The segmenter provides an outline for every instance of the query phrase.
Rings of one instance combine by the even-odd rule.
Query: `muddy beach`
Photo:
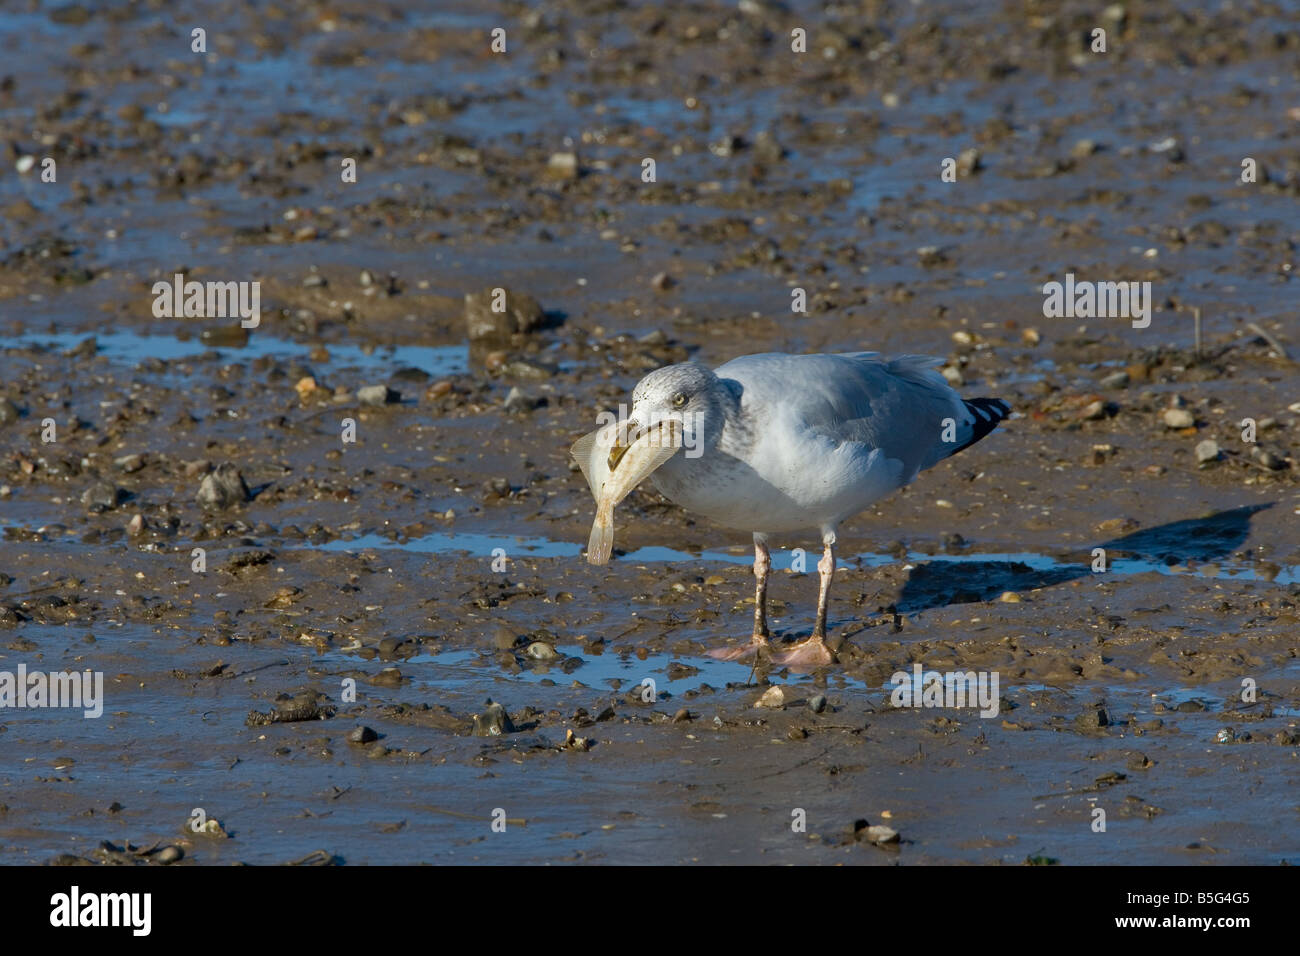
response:
[[[0,863],[444,863],[1257,864],[1300,863],[1300,395],[1294,273],[1300,218],[1300,8],[1295,4],[892,3],[484,4],[217,2],[181,22],[164,3],[19,0],[0,13],[0,671],[102,673],[102,716],[71,708],[0,707]],[[583,559],[594,503],[568,447],[654,367],[691,359],[713,366],[746,352],[864,350],[937,355],[962,395],[1002,397],[1016,412],[997,432],[844,525],[829,617],[837,665],[810,675],[717,661],[707,651],[747,640],[754,602],[751,543],[641,487],[619,506],[613,562],[597,568]],[[816,608],[818,540],[815,530],[774,543],[770,611],[777,640],[806,637]],[[1151,284],[1151,320],[1045,316],[1043,285],[1067,278]],[[259,282],[259,318],[158,315],[154,286],[179,274],[200,283]],[[894,706],[891,679],[914,669],[999,675],[995,708]],[[495,288],[509,292],[504,316],[486,307]]]

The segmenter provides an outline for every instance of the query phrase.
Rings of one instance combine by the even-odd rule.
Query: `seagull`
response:
[[[624,434],[630,437],[661,421],[680,421],[684,453],[673,454],[648,476],[652,485],[671,501],[724,527],[751,532],[754,541],[755,609],[751,641],[746,647],[716,650],[710,656],[733,660],[752,655],[795,670],[811,670],[834,661],[826,642],[827,613],[839,523],[909,483],[923,470],[985,438],[1011,411],[1003,400],[992,398],[963,399],[936,370],[943,360],[914,354],[886,358],[875,352],[831,354],[757,354],[738,357],[712,370],[699,363],[674,364],[648,373],[635,387]],[[820,585],[815,623],[811,636],[778,654],[771,651],[766,609],[770,535],[812,530],[820,532],[824,552],[818,566]]]

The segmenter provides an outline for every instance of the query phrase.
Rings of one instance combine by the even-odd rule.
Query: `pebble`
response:
[[[7,398],[0,398],[0,425],[5,425],[17,420],[20,416],[20,412],[16,405]]]
[[[853,822],[853,837],[855,841],[869,843],[878,845],[899,842],[899,833],[886,825],[871,825],[864,818]]]
[[[661,292],[668,290],[676,284],[674,279],[667,272],[659,272],[651,279],[651,284],[654,289]]]
[[[1105,401],[1099,399],[1093,401],[1088,404],[1078,413],[1081,420],[1099,420],[1106,417],[1107,407]]]
[[[96,482],[86,489],[82,496],[82,503],[91,511],[96,513],[115,509],[126,497],[125,491],[115,485],[105,482]]]
[[[537,407],[537,400],[524,392],[516,386],[511,388],[503,404],[504,410],[508,412],[531,411]]]
[[[464,304],[464,314],[468,338],[471,342],[508,339],[512,335],[529,333],[543,324],[544,312],[536,299],[528,295],[514,292],[508,289],[504,290],[504,312],[494,312],[491,307],[496,299],[493,288],[476,293],[466,293]]]
[[[526,648],[526,654],[531,658],[537,660],[548,661],[556,659],[561,656],[552,645],[543,641],[534,641]]]
[[[1105,389],[1116,389],[1125,387],[1130,383],[1131,377],[1128,371],[1120,370],[1107,375],[1100,380],[1099,385]]]
[[[1280,470],[1288,467],[1288,462],[1284,459],[1268,451],[1261,449],[1257,446],[1252,446],[1251,455],[1262,465],[1272,470]]]
[[[362,405],[379,406],[400,402],[400,393],[384,385],[364,386],[356,391],[357,399]]]
[[[1172,429],[1183,429],[1195,426],[1195,416],[1189,411],[1182,408],[1171,408],[1164,411],[1162,418],[1166,427]]]
[[[1215,461],[1220,457],[1220,449],[1216,441],[1208,439],[1198,443],[1195,448],[1195,454],[1198,462],[1203,464]]]
[[[1087,711],[1077,717],[1074,724],[1085,730],[1095,730],[1109,726],[1110,721],[1105,708],[1098,707]]]
[[[579,164],[577,154],[572,151],[552,153],[547,162],[547,174],[554,178],[571,180],[579,178]]]
[[[138,536],[144,531],[144,520],[142,515],[137,512],[130,520],[127,526],[127,533],[131,536]]]
[[[357,727],[349,733],[347,738],[350,743],[361,744],[367,744],[372,742],[378,740],[378,735],[372,728],[363,725]]]
[[[515,728],[508,714],[500,704],[489,702],[483,713],[474,715],[473,720],[474,725],[473,732],[475,736],[498,736],[503,734],[515,732]]]
[[[783,708],[785,704],[785,692],[781,685],[773,685],[765,692],[760,697],[755,703],[754,707]]]
[[[1023,599],[1017,592],[1011,591],[1005,591],[999,597],[999,601],[1003,603],[1021,603]]]
[[[825,696],[818,694],[808,699],[807,706],[815,713],[821,714],[827,706],[827,700]]]
[[[200,506],[218,509],[224,509],[251,500],[251,494],[240,472],[231,462],[224,462],[203,478],[196,499]]]
[[[177,862],[183,858],[184,854],[183,850],[179,847],[170,845],[163,848],[152,856],[159,863],[165,865]]]
[[[900,837],[897,831],[887,826],[881,825],[872,825],[865,828],[866,839],[873,844],[882,844],[899,842]]]
[[[957,169],[963,177],[978,171],[982,168],[981,155],[980,150],[973,148],[969,148],[960,152],[957,158]]]

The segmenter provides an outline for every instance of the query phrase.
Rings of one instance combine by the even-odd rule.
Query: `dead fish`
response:
[[[572,446],[571,453],[581,468],[597,504],[596,516],[589,539],[587,559],[593,566],[608,563],[613,547],[613,509],[634,487],[676,454],[682,445],[682,423],[674,419],[665,419],[645,428],[632,421],[610,424],[581,438]]]

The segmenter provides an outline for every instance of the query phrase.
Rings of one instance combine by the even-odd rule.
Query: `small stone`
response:
[[[1095,731],[1109,726],[1109,718],[1105,709],[1100,707],[1089,709],[1075,719],[1076,726],[1085,731]]]
[[[967,176],[982,169],[981,155],[979,150],[974,148],[969,148],[960,152],[957,158],[957,169],[962,176]]]
[[[477,736],[498,736],[503,734],[515,732],[515,728],[508,714],[500,704],[489,702],[483,713],[474,715],[473,719],[474,725],[473,733]]]
[[[535,660],[548,661],[557,659],[561,656],[552,645],[543,641],[534,641],[527,646],[526,655]]]
[[[1221,729],[1216,733],[1215,738],[1216,743],[1223,744],[1232,743],[1236,741],[1237,737],[1236,733],[1231,727],[1226,727]]]
[[[304,288],[317,288],[327,286],[327,281],[324,276],[317,273],[310,273],[303,279],[302,284]]]
[[[773,685],[765,692],[760,697],[753,706],[779,709],[784,707],[786,698],[784,688],[780,685]]]
[[[665,272],[659,272],[651,280],[652,287],[657,291],[663,292],[669,289],[676,284],[674,279]]]
[[[1195,416],[1185,408],[1169,408],[1164,411],[1162,419],[1165,426],[1171,429],[1183,429],[1195,426]]]
[[[115,485],[105,482],[96,482],[83,492],[82,503],[91,511],[97,513],[114,509],[126,498],[126,492]]]
[[[856,820],[853,826],[854,841],[878,845],[899,842],[899,833],[886,825],[871,825],[865,820]]]
[[[819,714],[823,712],[827,705],[827,700],[825,696],[818,694],[808,699],[807,704],[808,708],[813,712]]]
[[[530,333],[542,324],[545,315],[538,301],[531,296],[502,289],[503,297],[498,297],[495,289],[487,289],[477,293],[466,293],[464,311],[468,337],[471,342],[509,339],[512,335]],[[493,310],[493,305],[503,298],[503,311],[497,312]]]
[[[363,725],[357,727],[349,733],[347,739],[350,743],[359,744],[368,744],[374,741],[378,740],[378,735],[372,728]]]
[[[357,390],[357,399],[362,405],[379,406],[400,402],[400,393],[384,385],[364,386]]]
[[[1099,383],[1100,387],[1107,389],[1116,389],[1125,387],[1130,383],[1131,377],[1128,371],[1124,370],[1119,370],[1104,376]]]
[[[127,527],[127,533],[131,536],[138,536],[144,531],[144,520],[142,515],[137,513],[129,521]]]
[[[691,720],[692,716],[687,708],[681,708],[673,715],[672,722],[677,723],[687,722]]]
[[[199,505],[206,508],[224,509],[251,500],[251,494],[241,474],[233,463],[225,462],[203,478],[196,499]]]
[[[152,858],[162,865],[168,865],[177,862],[183,858],[184,853],[181,848],[174,845],[170,845],[163,848],[154,854]]]
[[[1253,446],[1251,452],[1252,456],[1263,466],[1272,470],[1281,470],[1287,468],[1288,464],[1287,460],[1276,455],[1268,451],[1261,449],[1257,446]]]
[[[314,377],[310,376],[304,376],[296,383],[294,387],[301,400],[306,400],[310,398],[312,394],[318,390],[318,384]]]
[[[516,386],[511,388],[503,404],[504,410],[508,412],[528,412],[537,407],[537,400],[525,393]]]
[[[508,650],[513,649],[518,642],[518,639],[512,630],[504,627],[497,627],[493,634],[493,645],[496,650]]]
[[[547,176],[558,179],[573,180],[578,178],[579,172],[579,164],[577,154],[572,151],[552,153],[547,162]]]
[[[20,417],[20,411],[16,405],[7,398],[0,398],[0,425],[5,425],[15,421]]]
[[[1106,417],[1106,405],[1105,401],[1099,399],[1091,402],[1085,406],[1079,413],[1080,420],[1099,420]]]
[[[900,837],[898,832],[887,826],[881,825],[873,825],[866,828],[866,837],[869,842],[876,844],[880,844],[895,843],[899,841]]]
[[[1021,603],[1022,599],[1020,595],[1013,591],[1005,591],[999,597],[999,601],[1003,603]]]
[[[1213,440],[1207,439],[1198,443],[1195,448],[1195,454],[1198,462],[1203,464],[1215,461],[1220,457],[1220,449],[1217,443]]]

